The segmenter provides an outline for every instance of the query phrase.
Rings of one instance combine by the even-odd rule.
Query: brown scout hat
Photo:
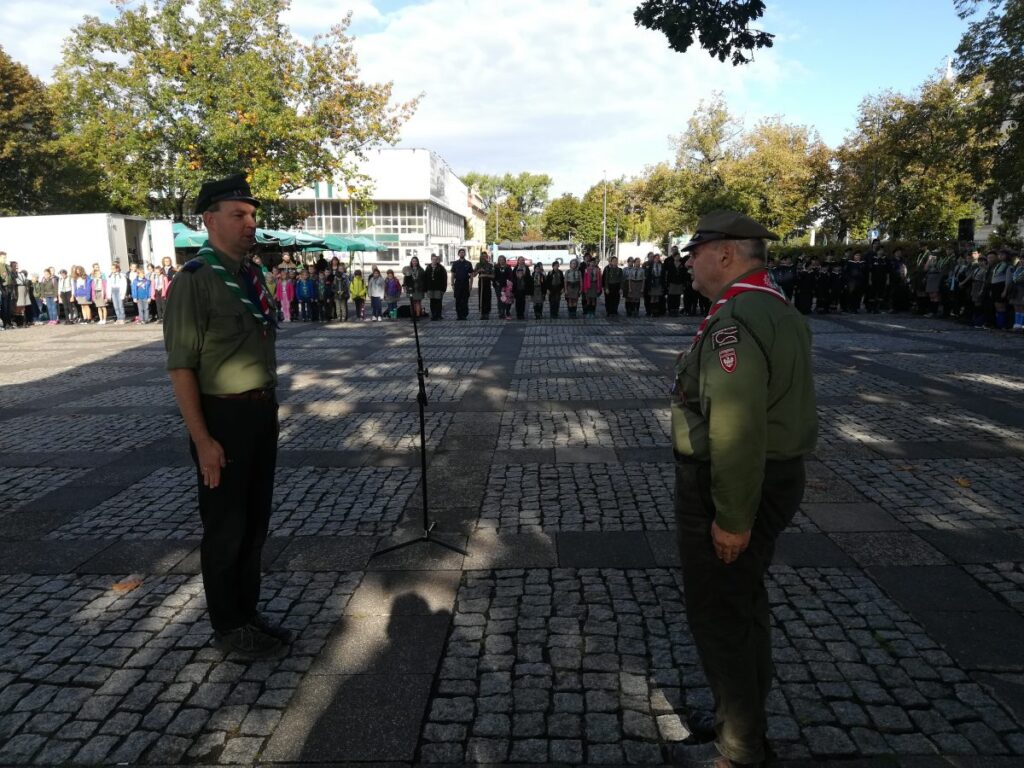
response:
[[[700,217],[695,232],[688,243],[680,250],[688,251],[702,243],[714,240],[729,239],[735,240],[746,239],[760,239],[779,240],[779,237],[748,216],[734,211],[722,210],[715,210]]]

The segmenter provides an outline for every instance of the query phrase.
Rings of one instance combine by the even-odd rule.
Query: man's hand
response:
[[[222,469],[227,466],[227,460],[222,447],[213,437],[196,444],[198,460],[202,473],[204,485],[212,489],[218,487]]]
[[[751,531],[740,533],[730,533],[720,528],[714,521],[711,527],[712,542],[717,556],[727,564],[733,563],[748,547],[751,535]]]

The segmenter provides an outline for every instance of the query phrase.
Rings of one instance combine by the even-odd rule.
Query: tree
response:
[[[289,0],[155,0],[151,5],[115,0],[117,16],[109,23],[88,15],[67,40],[54,86],[65,147],[71,153],[94,158],[103,171],[103,188],[117,207],[131,212],[183,215],[203,180],[239,170],[246,172],[256,195],[269,200],[321,180],[341,178],[358,193],[367,181],[356,174],[356,163],[367,147],[393,141],[417,102],[391,104],[391,84],[362,82],[351,40],[346,33],[349,17],[306,45],[295,38],[280,20]]]
[[[523,217],[520,211],[521,204],[518,199],[512,196],[508,196],[492,205],[490,213],[486,218],[486,242],[491,243],[508,240],[517,241],[525,239],[529,223]],[[497,214],[497,231],[495,231],[495,210]]]
[[[956,0],[959,16],[965,19],[976,16],[981,8],[985,8],[983,15],[970,23],[957,48],[961,82],[969,83],[980,77],[984,79],[987,87],[977,95],[977,121],[996,141],[989,178],[978,177],[984,184],[982,199],[988,208],[998,199],[1000,214],[1006,223],[1012,227],[1024,218],[1024,92],[1022,88],[1024,77],[1024,0]]]
[[[463,183],[470,187],[476,188],[484,202],[485,210],[489,210],[496,200],[510,196],[516,198],[519,212],[529,220],[540,213],[548,200],[549,190],[554,181],[546,174],[536,174],[528,172],[522,172],[517,175],[507,173],[501,176],[470,172],[462,176]]]
[[[951,82],[941,77],[926,81],[912,97],[886,91],[861,102],[857,128],[834,155],[833,192],[838,196],[827,204],[833,211],[841,210],[847,225],[866,224],[893,238],[949,239],[955,236],[958,218],[974,216],[978,210],[978,180],[988,177],[996,147],[996,136],[977,121],[975,105],[982,96],[986,85],[980,79],[970,82]]]
[[[541,217],[541,229],[545,238],[556,240],[568,240],[575,235],[579,227],[580,217],[580,202],[573,194],[567,193],[550,202],[545,209]]]
[[[685,53],[694,42],[695,36],[699,38],[700,46],[712,56],[723,62],[730,57],[734,66],[751,62],[755,49],[772,47],[773,34],[753,29],[749,25],[763,15],[765,7],[763,0],[645,0],[633,11],[636,25],[665,33],[671,49]]]
[[[102,210],[107,206],[95,196],[94,176],[88,167],[76,167],[69,158],[60,153],[55,143],[56,131],[51,98],[45,85],[31,74],[27,68],[14,60],[0,46],[0,215],[24,215],[84,210]]]

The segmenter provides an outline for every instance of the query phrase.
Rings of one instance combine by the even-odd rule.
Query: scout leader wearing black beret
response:
[[[676,366],[676,390],[671,404],[673,441],[676,460],[676,515],[688,619],[714,698],[716,712],[690,718],[691,730],[709,740],[701,746],[680,746],[673,756],[675,765],[710,768],[761,763],[764,759],[765,703],[772,681],[769,603],[764,581],[777,537],[798,509],[804,490],[804,456],[815,447],[817,426],[808,327],[766,272],[766,240],[778,238],[752,218],[732,211],[716,211],[702,217],[690,242],[682,249],[689,252],[694,287],[713,302],[689,349],[680,356]]]
[[[276,310],[259,268],[248,260],[255,242],[257,202],[243,174],[204,183],[196,199],[195,212],[201,214],[209,236],[207,244],[175,276],[170,287],[163,326],[168,368],[178,405],[189,433],[191,453],[197,469],[199,510],[204,529],[201,550],[202,574],[216,645],[225,651],[255,657],[273,654],[289,639],[287,633],[266,623],[258,613],[262,548],[269,528],[278,436],[278,407],[276,399]]]

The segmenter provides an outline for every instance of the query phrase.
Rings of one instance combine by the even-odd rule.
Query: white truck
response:
[[[111,263],[118,261],[125,272],[130,263],[160,263],[164,256],[175,258],[172,222],[168,220],[148,220],[142,217],[106,213],[0,217],[0,252],[6,252],[8,262],[17,262],[20,270],[39,275],[47,268],[69,270],[74,265],[82,266],[89,272],[93,263],[98,263],[104,273],[110,272]]]

